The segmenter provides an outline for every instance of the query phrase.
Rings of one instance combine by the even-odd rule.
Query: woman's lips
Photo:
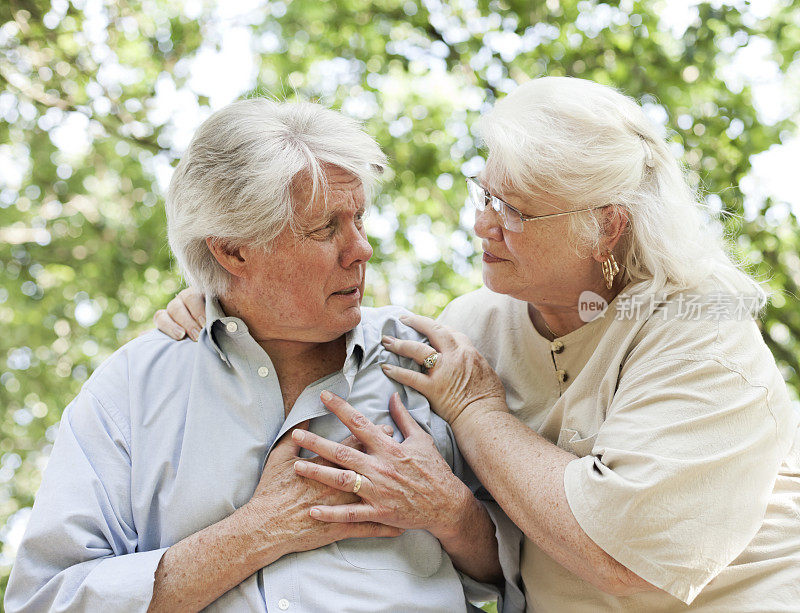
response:
[[[498,257],[494,255],[490,252],[485,249],[482,258],[483,262],[488,263],[497,263],[502,262],[507,260]]]

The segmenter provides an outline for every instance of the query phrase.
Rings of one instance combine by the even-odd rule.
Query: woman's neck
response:
[[[624,282],[620,275],[610,290],[604,284],[591,290],[580,292],[569,298],[558,301],[549,300],[545,301],[532,300],[528,302],[528,315],[534,327],[541,336],[550,340],[564,336],[578,329],[590,321],[607,305],[615,298],[624,287]]]

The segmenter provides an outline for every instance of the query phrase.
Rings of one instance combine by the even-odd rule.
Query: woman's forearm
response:
[[[476,474],[507,514],[529,539],[565,568],[606,592],[621,595],[657,589],[630,571],[595,544],[582,529],[570,510],[563,483],[566,465],[577,457],[551,443],[504,410],[461,415],[454,421],[453,428],[459,447]]]
[[[494,526],[485,507],[479,502],[468,488],[464,485],[458,512],[453,516],[450,527],[435,534],[457,569],[479,582],[497,584],[501,583],[502,573],[498,556],[498,550]]]
[[[168,549],[162,557],[156,571],[152,600],[148,612],[180,612],[199,611],[258,570],[287,553],[280,548],[280,539],[264,534],[263,521],[253,516],[253,512],[246,506],[219,522],[185,538]]]

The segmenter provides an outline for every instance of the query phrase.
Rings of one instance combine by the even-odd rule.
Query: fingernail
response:
[[[326,390],[322,391],[320,396],[322,401],[325,402],[332,400],[333,396],[333,394]]]
[[[406,315],[401,315],[399,318],[400,321],[404,323],[406,323],[409,321],[409,317]]]
[[[303,440],[305,436],[305,433],[301,430],[295,429],[292,433],[292,439],[299,442]]]
[[[193,341],[197,342],[199,338],[199,330],[194,328],[189,331],[189,334]]]
[[[381,366],[382,370],[386,373],[391,371],[392,367],[392,366],[386,363],[382,363]]]
[[[385,346],[391,345],[394,341],[392,337],[384,335],[381,339],[381,343]]]
[[[295,461],[294,466],[295,470],[300,471],[304,470],[307,467],[307,463],[303,461]]]
[[[317,519],[321,516],[321,512],[317,509],[313,507],[310,511],[310,516],[313,518]]]
[[[393,433],[393,429],[392,427],[387,425],[383,425],[382,428],[384,432],[388,435],[392,435]]]
[[[175,327],[177,328],[173,328],[173,332],[172,333],[173,337],[177,340],[181,340],[184,336],[185,335],[185,331],[183,329],[179,328]]]
[[[206,324],[206,320],[205,316],[200,316],[199,318],[199,322],[201,326],[201,327],[205,328]]]

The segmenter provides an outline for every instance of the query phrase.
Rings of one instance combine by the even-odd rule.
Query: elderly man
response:
[[[381,347],[381,336],[419,338],[399,322],[400,308],[360,309],[366,264],[372,253],[362,225],[373,182],[385,159],[379,148],[352,120],[318,105],[281,103],[257,99],[233,103],[202,124],[172,178],[167,203],[169,243],[189,280],[210,295],[199,343],[178,343],[155,331],[126,344],[98,369],[67,409],[11,577],[5,600],[6,610],[142,610],[364,611],[454,611],[467,609],[464,587],[497,580],[499,571],[494,528],[486,511],[460,479],[464,468],[448,426],[431,412],[426,399],[383,376],[383,362],[412,366]],[[328,486],[298,476],[301,468],[330,466],[317,457],[299,463],[299,447],[286,432],[301,427],[333,440],[345,439],[349,428],[360,435],[348,448],[364,447],[370,462],[401,458],[404,472],[385,470],[386,484],[367,481],[349,471],[347,480]],[[318,521],[318,506],[378,503],[393,481],[414,483],[414,490],[431,494],[376,513],[373,521],[334,523]],[[347,414],[342,397],[360,412]],[[388,412],[385,398],[395,394]]]

